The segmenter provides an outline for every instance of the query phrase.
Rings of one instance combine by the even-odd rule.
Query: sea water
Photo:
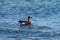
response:
[[[60,0],[0,0],[0,40],[60,40]],[[28,15],[29,16],[33,17],[31,18],[31,22],[32,24],[28,26],[19,26],[21,25],[17,22],[20,20],[27,20]]]

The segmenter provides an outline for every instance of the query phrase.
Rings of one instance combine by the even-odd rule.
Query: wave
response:
[[[19,34],[17,36],[17,38],[19,37],[23,37],[24,36],[18,36],[19,35],[21,35],[22,32],[22,35],[24,34],[23,33],[25,33],[24,35],[26,35],[27,37],[32,35],[33,35],[34,38],[35,36],[38,37],[53,37],[60,36],[60,32],[52,31],[46,31],[38,30],[34,30],[28,31],[30,30],[26,31],[28,30],[19,30],[7,29],[1,29],[0,27],[0,32],[3,33],[1,32],[6,33],[7,33],[11,35],[11,37],[14,36],[10,34],[12,33],[16,34],[14,33]],[[27,34],[28,32],[28,36],[26,34]],[[8,36],[9,36],[9,35],[8,34]]]
[[[7,34],[12,33],[16,32],[14,33],[23,32],[24,32],[24,30],[14,29],[6,29],[0,28],[0,32],[4,32],[2,33],[7,32],[9,33]]]
[[[21,1],[22,3],[19,2],[19,4],[16,4],[16,2],[18,2],[19,0],[18,0],[15,2],[14,0],[12,2],[11,1],[8,1],[8,2],[7,1],[0,1],[2,4],[1,5],[2,6],[1,9],[0,9],[1,11],[0,11],[0,15],[13,14],[14,15],[14,14],[20,14],[21,15],[22,14],[26,15],[27,14],[27,15],[32,15],[33,16],[34,15],[34,16],[37,16],[38,15],[39,17],[49,17],[57,14],[57,15],[60,15],[59,13],[59,6],[58,3],[56,4],[57,1],[55,0],[55,1],[51,1],[50,4],[48,4],[49,3],[48,0],[44,1],[45,2],[40,4],[40,2],[39,1],[41,1],[41,0],[37,0],[37,3],[36,0],[34,2],[32,0],[33,4],[31,5],[31,3],[28,2],[28,3],[26,1],[28,0],[25,0],[25,1]],[[44,3],[48,2],[47,4],[44,4]],[[51,2],[55,4],[51,4]],[[7,3],[9,3],[8,5]],[[14,2],[14,3],[11,3]],[[22,4],[23,4],[23,7]],[[23,2],[25,2],[23,3]],[[42,1],[43,2],[43,1]],[[56,2],[55,2],[56,1]],[[35,2],[36,2],[36,3]],[[14,4],[15,3],[15,4]],[[13,4],[13,5],[12,4]],[[19,5],[20,4],[20,5]],[[51,5],[50,5],[51,4]],[[27,6],[28,5],[28,6]]]

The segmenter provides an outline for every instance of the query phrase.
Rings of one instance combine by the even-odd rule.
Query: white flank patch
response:
[[[26,24],[24,22],[21,24]]]

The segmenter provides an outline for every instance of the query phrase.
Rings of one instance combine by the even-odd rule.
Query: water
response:
[[[60,0],[0,0],[0,40],[60,40]],[[31,22],[32,24],[29,26],[20,26],[18,22],[20,20],[27,20],[27,16],[31,16],[32,17]]]

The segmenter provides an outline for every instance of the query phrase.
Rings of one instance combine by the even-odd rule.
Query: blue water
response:
[[[0,0],[0,40],[60,40],[60,0]],[[18,22],[20,20],[27,20],[27,16],[31,16],[32,17],[31,22],[32,24],[29,26],[20,26]]]

